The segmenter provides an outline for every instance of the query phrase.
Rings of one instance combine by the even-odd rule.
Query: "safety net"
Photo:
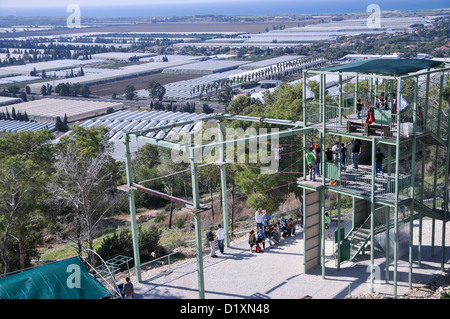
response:
[[[353,62],[340,65],[329,67],[318,68],[318,70],[337,72],[371,73],[383,75],[399,76],[415,72],[426,69],[433,68],[443,65],[443,62],[431,60],[411,59],[369,59],[361,61]]]
[[[52,263],[0,279],[0,299],[99,299],[105,297],[110,296],[111,292],[89,273],[84,265],[78,257],[74,257],[65,260]]]

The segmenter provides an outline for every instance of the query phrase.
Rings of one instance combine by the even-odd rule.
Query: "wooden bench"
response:
[[[372,124],[368,125],[368,135],[375,135],[377,131],[381,131],[382,132],[382,136],[387,137],[391,137],[391,134],[390,129],[388,125],[375,124]]]
[[[390,129],[388,125],[376,124],[373,123],[371,124],[360,122],[354,122],[348,121],[347,124],[347,132],[349,133],[357,131],[358,126],[363,128],[363,135],[369,136],[370,135],[375,135],[377,131],[381,131],[382,132],[382,136],[386,137],[390,137]]]

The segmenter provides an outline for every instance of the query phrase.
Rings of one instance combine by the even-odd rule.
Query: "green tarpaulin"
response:
[[[353,62],[336,66],[319,68],[317,70],[337,72],[371,73],[384,75],[399,76],[418,71],[443,65],[443,62],[430,60],[410,59],[370,59],[362,61]]]
[[[0,299],[99,299],[111,295],[111,292],[107,289],[95,278],[87,271],[84,265],[78,257],[75,257],[45,265],[26,271],[0,279]]]

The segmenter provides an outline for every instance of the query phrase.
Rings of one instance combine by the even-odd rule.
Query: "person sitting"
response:
[[[259,231],[256,237],[256,245],[262,244],[263,249],[265,249],[265,242],[266,238],[262,230],[259,230]]]
[[[265,229],[264,235],[267,239],[271,245],[271,246],[273,245],[272,241],[273,239],[273,235],[272,226],[267,226]]]
[[[290,236],[295,235],[295,226],[292,218],[289,218],[289,220],[287,222],[288,236]]]
[[[368,114],[368,116],[366,122],[367,124],[371,124],[375,122],[375,119],[374,112],[373,108],[370,108]]]
[[[278,222],[274,224],[273,228],[274,238],[276,238],[276,239],[279,243],[280,244],[281,244],[282,234],[279,226],[279,222]]]
[[[266,234],[266,237],[270,238],[277,244],[280,245],[280,240],[278,232],[274,225],[269,228],[269,237]]]
[[[282,233],[282,236],[283,238],[287,236],[288,234],[288,232],[286,220],[283,216],[281,216],[279,222],[279,226]]]

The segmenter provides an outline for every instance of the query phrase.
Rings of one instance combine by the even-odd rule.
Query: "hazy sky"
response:
[[[64,16],[70,4],[78,5],[83,16],[153,16],[175,15],[222,14],[226,15],[241,14],[253,15],[262,14],[275,14],[332,13],[355,12],[365,12],[368,5],[373,4],[379,5],[382,10],[419,10],[450,7],[450,0],[38,0],[0,0],[0,16],[15,15],[27,15],[31,16],[44,15],[53,15]]]
[[[29,0],[0,0],[0,6],[9,7],[65,7],[70,4],[76,4],[80,6],[100,6],[107,5],[105,6],[124,5],[138,5],[161,4],[168,5],[166,4],[189,3],[212,3],[214,2],[221,3],[239,2],[243,0],[126,0],[128,1],[120,0],[47,0],[43,1]],[[245,0],[245,2],[257,2],[260,0]]]

